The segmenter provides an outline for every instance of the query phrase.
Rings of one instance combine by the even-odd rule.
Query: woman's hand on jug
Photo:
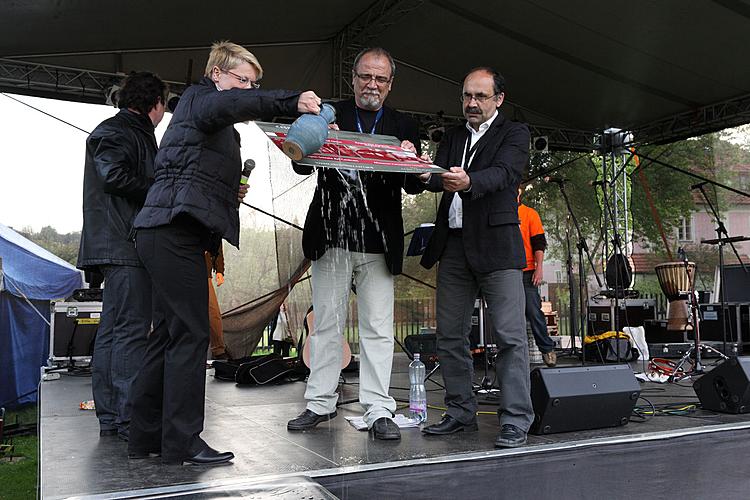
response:
[[[321,98],[316,95],[314,91],[304,91],[300,96],[298,102],[297,108],[298,112],[303,113],[309,113],[320,114],[320,106],[322,102]]]

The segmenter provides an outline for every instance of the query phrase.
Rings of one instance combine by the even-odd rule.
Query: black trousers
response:
[[[149,275],[143,267],[117,265],[100,266],[106,277],[100,325],[96,334],[92,365],[92,391],[101,430],[117,430],[124,434],[128,433],[132,404],[131,394],[134,381],[142,363],[152,318],[151,288]]]
[[[474,374],[470,348],[471,317],[473,313],[475,300],[480,289],[487,303],[487,319],[499,351],[496,361],[496,372],[500,387],[498,414],[501,425],[512,424],[527,432],[533,420],[534,413],[530,396],[530,383],[528,353],[528,342],[525,325],[525,298],[522,281],[522,272],[518,269],[507,269],[484,273],[475,272],[467,261],[460,232],[452,232],[448,239],[439,264],[437,279],[436,304],[437,318],[437,349],[446,390],[445,398],[446,414],[465,424],[475,421],[478,404],[472,388]]]
[[[207,273],[203,254],[208,238],[204,227],[192,219],[183,217],[166,226],[138,230],[136,240],[138,253],[152,280],[154,329],[149,337],[143,365],[136,380],[133,395],[133,412],[131,417],[129,447],[130,452],[161,451],[164,462],[180,461],[197,453],[207,445],[199,436],[203,429],[205,397],[205,366],[209,341]]]

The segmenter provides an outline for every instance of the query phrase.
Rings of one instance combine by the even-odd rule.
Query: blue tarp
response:
[[[0,405],[5,404],[12,406],[37,401],[35,390],[40,379],[40,367],[46,363],[49,347],[49,336],[50,300],[63,299],[82,286],[81,273],[75,267],[23,237],[8,227],[0,224],[0,340]]]

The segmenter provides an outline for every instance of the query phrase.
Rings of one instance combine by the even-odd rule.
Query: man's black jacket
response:
[[[529,131],[526,125],[508,120],[500,112],[485,134],[479,139],[473,159],[467,170],[471,183],[470,191],[460,193],[463,208],[462,237],[467,262],[475,272],[483,273],[506,269],[523,269],[526,264],[525,252],[519,227],[517,195],[517,189],[528,162]],[[429,268],[439,261],[444,249],[449,229],[448,215],[454,192],[444,192],[439,206],[434,230],[421,261],[422,266]],[[438,148],[435,164],[445,168],[460,166],[469,134],[465,126],[461,125],[448,130]],[[438,192],[443,190],[442,179],[439,175],[431,175],[427,190]]]
[[[84,170],[83,203],[83,224],[77,264],[80,269],[90,269],[102,265],[120,265],[141,266],[132,239],[133,222],[144,201],[148,190],[153,181],[153,166],[157,148],[153,125],[148,116],[121,109],[117,115],[102,122],[89,136],[86,142],[86,154]]]
[[[313,261],[322,257],[328,248],[346,248],[351,231],[360,231],[362,220],[354,220],[347,206],[351,187],[341,173],[334,169],[320,168],[317,174],[317,186],[305,221],[302,244],[305,256]],[[424,186],[416,176],[397,173],[368,172],[360,171],[359,174],[366,197],[366,204],[382,235],[384,252],[387,265],[392,274],[400,274],[402,270],[404,242],[401,203],[401,188],[411,195],[423,191]],[[384,106],[382,118],[377,123],[376,134],[396,136],[400,140],[410,140],[419,151],[419,135],[417,123],[409,117]],[[357,131],[354,99],[336,102],[336,122],[341,130]],[[294,164],[294,169],[298,174],[309,175],[312,171],[311,167]],[[371,216],[365,213],[358,216],[362,218]]]

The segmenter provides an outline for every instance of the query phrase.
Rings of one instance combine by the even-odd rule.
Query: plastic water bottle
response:
[[[426,370],[424,363],[420,360],[420,354],[416,352],[413,356],[413,360],[409,365],[410,392],[409,401],[410,418],[414,421],[421,423],[427,421],[427,406],[426,391],[424,383],[425,382]]]

